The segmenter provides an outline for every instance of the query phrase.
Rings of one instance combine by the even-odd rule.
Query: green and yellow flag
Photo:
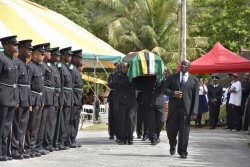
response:
[[[159,82],[162,81],[164,75],[163,73],[164,69],[164,65],[162,60],[160,56],[153,54],[155,53],[147,52],[133,52],[128,55],[124,57],[123,61],[127,62],[129,63],[129,67],[128,72],[127,74],[131,82],[133,78],[140,76],[149,76],[156,75]]]

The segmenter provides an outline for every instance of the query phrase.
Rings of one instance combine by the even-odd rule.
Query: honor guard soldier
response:
[[[73,85],[72,80],[72,76],[70,70],[68,66],[71,61],[72,55],[71,46],[60,50],[61,55],[61,59],[59,63],[57,65],[58,70],[59,70],[61,81],[61,93],[59,97],[59,103],[62,104],[62,110],[59,111],[60,117],[58,121],[59,121],[59,128],[60,130],[58,140],[58,146],[59,150],[64,150],[68,149],[67,144],[68,138],[67,140],[69,129],[69,124],[71,108],[73,103],[73,88],[72,90]]]
[[[13,120],[15,109],[17,106],[19,102],[18,93],[17,82],[18,78],[17,67],[14,61],[14,54],[18,54],[18,43],[16,39],[17,36],[9,36],[7,37],[1,38],[0,40],[4,49],[4,51],[0,56],[0,161],[5,161],[10,160],[13,158],[7,156],[8,145],[7,141],[11,131],[11,127]]]
[[[53,140],[56,126],[57,118],[57,113],[59,106],[59,96],[61,87],[61,83],[60,76],[59,72],[56,66],[60,59],[60,55],[61,55],[59,51],[59,47],[55,47],[57,48],[52,48],[51,52],[51,56],[50,60],[47,61],[47,64],[51,70],[53,74],[54,82],[54,89],[55,89],[54,93],[52,97],[53,105],[52,109],[50,110],[48,114],[49,114],[46,126],[46,130],[43,143],[43,148],[51,152],[55,150],[59,150],[57,149],[59,148],[53,149]]]
[[[70,131],[69,136],[69,147],[72,148],[80,147],[81,145],[76,143],[76,136],[77,136],[80,119],[80,114],[82,110],[82,105],[83,105],[82,101],[83,97],[83,88],[82,71],[79,71],[78,69],[81,65],[82,67],[82,50],[76,50],[71,52],[73,53],[71,63],[69,69],[72,69],[71,72],[73,83],[73,106],[71,110],[71,112],[69,126]]]
[[[19,98],[20,104],[19,102],[19,107],[16,109],[12,127],[12,146],[11,144],[12,155],[13,159],[17,159],[30,158],[30,155],[25,153],[24,146],[25,135],[29,118],[30,108],[30,75],[27,66],[27,61],[31,56],[31,55],[33,48],[31,44],[33,40],[21,40],[23,41],[19,41],[18,50],[19,48],[19,54],[18,59],[14,60],[17,66],[18,72],[18,80]]]
[[[44,60],[42,63],[42,68],[44,76],[44,90],[43,94],[44,98],[44,104],[40,126],[38,133],[36,145],[36,152],[38,152],[42,154],[43,155],[45,155],[49,153],[49,151],[43,149],[43,145],[45,133],[46,135],[47,131],[49,131],[51,127],[48,127],[47,122],[49,118],[49,114],[53,109],[54,111],[54,106],[53,99],[55,88],[54,74],[50,67],[51,65],[49,61],[51,57],[51,52],[50,43],[44,43]]]
[[[31,85],[30,90],[31,88],[30,105],[32,106],[31,111],[29,117],[28,125],[26,133],[26,143],[25,148],[32,158],[33,157],[37,157],[41,156],[41,153],[37,152],[35,148],[39,129],[42,115],[42,110],[44,103],[43,90],[44,92],[44,75],[42,69],[42,63],[44,59],[44,44],[41,44],[33,46],[33,51],[32,53],[31,60],[28,64],[28,69],[30,73],[31,83]]]
[[[212,85],[209,85],[208,88],[208,94],[209,111],[210,125],[211,125],[210,129],[215,129],[218,122],[219,113],[220,109],[220,106],[222,102],[223,89],[222,88],[218,83],[219,77],[217,76],[212,76]]]

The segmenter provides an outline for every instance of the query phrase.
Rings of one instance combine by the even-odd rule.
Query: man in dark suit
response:
[[[176,138],[179,132],[178,139],[178,153],[181,158],[187,158],[188,153],[187,150],[189,136],[189,132],[190,118],[191,116],[195,119],[198,112],[199,93],[199,83],[197,78],[188,73],[190,66],[190,61],[186,60],[182,60],[180,68],[180,72],[175,74],[169,75],[163,87],[163,93],[169,97],[169,108],[167,122],[166,124],[167,128],[167,135],[169,140],[170,148],[170,154],[173,155],[175,154],[176,150],[177,139]]]
[[[54,76],[53,72],[50,67],[51,65],[48,61],[51,57],[51,52],[50,43],[44,43],[44,61],[43,61],[41,66],[43,71],[44,77],[44,93],[43,91],[44,97],[44,106],[43,108],[41,121],[38,133],[36,145],[36,151],[42,154],[43,155],[45,155],[49,153],[49,151],[43,149],[43,146],[44,136],[48,130],[49,129],[46,129],[47,120],[49,119],[49,114],[54,108],[53,100],[54,90],[55,92],[54,87],[55,83],[54,80]]]
[[[83,100],[82,101],[83,95],[83,88],[82,71],[79,71],[79,67],[82,66],[82,51],[81,49],[79,50],[72,51],[73,55],[72,56],[71,64],[69,68],[71,69],[72,68],[71,72],[72,76],[73,84],[73,106],[71,110],[70,120],[69,125],[69,132],[68,143],[70,148],[82,147],[81,146],[81,145],[76,143],[76,139],[78,131],[79,124],[80,118],[80,114],[82,110]]]
[[[13,158],[7,156],[8,144],[7,142],[8,140],[9,135],[11,131],[11,127],[13,120],[15,108],[16,108],[19,102],[18,93],[17,83],[18,77],[18,73],[16,65],[14,61],[14,55],[18,53],[18,43],[16,39],[17,36],[8,36],[10,37],[5,37],[0,39],[1,42],[4,49],[4,50],[3,54],[0,54],[0,161],[5,161],[10,160]]]
[[[25,138],[26,142],[25,148],[28,154],[32,157],[37,157],[41,156],[41,153],[37,152],[35,148],[36,144],[37,137],[40,125],[42,115],[42,111],[44,103],[43,90],[44,92],[44,76],[41,63],[43,62],[44,58],[44,46],[43,44],[39,44],[32,47],[34,48],[31,56],[32,60],[28,63],[28,69],[30,73],[31,84],[30,89],[31,93],[30,98],[30,105],[32,106],[30,114]]]
[[[32,51],[33,48],[31,44],[33,40],[21,40],[23,41],[19,41],[19,45],[18,47],[19,51],[19,55],[15,62],[17,66],[18,72],[18,77],[19,99],[20,101],[19,106],[15,111],[15,113],[12,128],[12,139],[11,143],[12,157],[14,159],[18,159],[29,158],[30,156],[24,152],[24,139],[29,117],[30,107],[30,76],[29,72],[27,68],[27,61],[26,59],[30,58]]]
[[[164,121],[164,95],[162,91],[162,88],[164,81],[158,81],[156,76],[142,76],[132,79],[135,84],[136,89],[137,89],[144,92],[142,99],[144,107],[145,113],[145,117],[146,123],[148,127],[148,135],[151,142],[151,145],[158,145],[156,144],[160,142],[160,133],[162,129]]]
[[[63,113],[59,114],[61,113],[58,114],[62,116],[58,120],[60,123],[59,127],[60,131],[58,138],[58,146],[59,150],[65,150],[69,148],[68,145],[67,140],[68,132],[70,117],[71,108],[73,103],[73,83],[72,79],[71,70],[68,66],[71,60],[72,56],[71,46],[60,50],[61,55],[61,59],[59,63],[58,62],[57,67],[59,71],[61,79],[61,91],[59,99],[59,102],[62,106],[62,111],[58,111]]]
[[[208,96],[209,110],[210,126],[211,126],[210,129],[215,129],[216,126],[218,122],[218,120],[221,102],[222,100],[223,91],[222,87],[218,84],[219,77],[217,76],[213,76],[212,78],[213,82],[211,86],[210,84],[208,87]]]

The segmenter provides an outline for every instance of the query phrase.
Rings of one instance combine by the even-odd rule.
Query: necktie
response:
[[[185,78],[185,73],[182,73],[180,86],[181,86],[181,89],[185,83],[185,79],[184,76]]]

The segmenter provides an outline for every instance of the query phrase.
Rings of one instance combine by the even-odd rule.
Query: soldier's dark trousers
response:
[[[10,134],[11,128],[11,127],[13,120],[14,115],[15,107],[4,106],[0,106],[0,156],[2,156],[7,155],[8,145],[8,138]]]
[[[187,148],[188,144],[190,127],[189,126],[190,122],[189,118],[185,112],[184,108],[178,107],[175,111],[168,115],[168,118],[166,124],[167,130],[167,134],[169,141],[170,147],[175,147],[177,144],[177,133],[178,135],[178,153],[187,155]]]
[[[58,146],[59,137],[60,133],[61,117],[62,113],[62,108],[61,110],[58,106],[57,112],[57,116],[55,129],[54,134],[53,140],[53,144],[52,144],[54,148],[57,148]]]
[[[55,132],[57,119],[57,107],[53,106],[50,106],[50,107],[47,120],[45,128],[45,132],[44,136],[43,147],[47,147],[50,146],[52,147],[53,140]]]
[[[108,120],[108,124],[109,136],[114,137],[115,133],[115,124],[114,115],[113,102],[110,102],[109,105]]]
[[[209,105],[209,113],[210,123],[211,127],[216,127],[216,126],[218,122],[219,113],[220,109],[220,105]]]
[[[69,142],[68,140],[69,145],[75,145],[76,143],[76,139],[78,131],[80,120],[80,115],[82,110],[82,106],[80,106],[74,105],[71,110],[70,120],[69,125]]]
[[[43,146],[44,136],[46,132],[45,130],[47,122],[49,116],[49,112],[51,112],[51,110],[52,110],[54,106],[47,105],[46,104],[43,108],[42,114],[41,121],[37,137],[36,148],[41,148]]]
[[[145,112],[146,112],[144,108],[144,105],[139,104],[138,106],[137,113],[137,118],[136,131],[138,136],[142,136],[143,134],[143,136],[148,135],[147,125],[145,119]]]
[[[25,141],[26,141],[25,145],[25,149],[30,150],[34,150],[36,145],[37,137],[40,125],[42,114],[42,106],[32,106],[32,113],[31,111],[29,117],[28,126],[26,132]]]
[[[19,108],[15,110],[15,111],[12,128],[12,148],[11,146],[12,153],[19,152],[22,150],[24,150],[24,145],[25,135],[28,123],[29,117],[29,112],[30,114],[29,107],[25,107],[19,106]]]
[[[241,130],[248,130],[248,115],[246,103],[246,99],[242,99],[241,106],[242,110],[240,111],[242,111],[241,116],[242,114],[242,119],[243,123],[242,121],[242,127],[243,129]]]
[[[60,129],[58,143],[59,146],[66,146],[70,143],[64,143],[68,141],[67,139],[69,132],[69,124],[71,111],[71,107],[69,106],[63,106],[60,122]]]
[[[119,130],[120,140],[125,142],[127,139],[131,141],[133,140],[133,134],[135,127],[135,106],[129,106],[125,104],[119,104],[118,108],[119,112],[118,120],[119,120],[118,128]]]
[[[163,107],[159,107],[143,106],[145,107],[146,115],[146,122],[148,127],[148,131],[150,140],[156,140],[160,135],[160,133],[162,129],[164,121],[164,109]]]

